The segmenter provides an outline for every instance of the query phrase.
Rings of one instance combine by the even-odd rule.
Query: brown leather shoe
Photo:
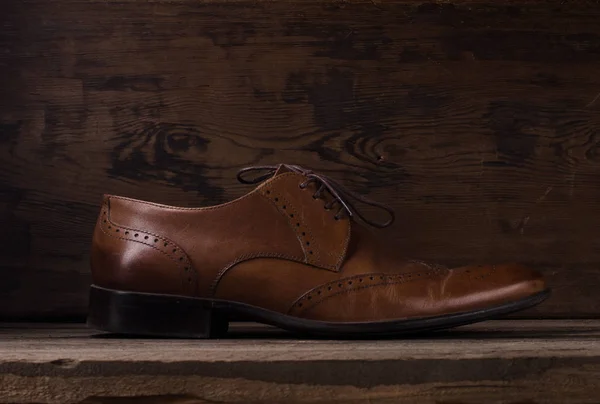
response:
[[[261,183],[255,190],[232,202],[205,208],[180,208],[114,196],[105,196],[94,233],[91,260],[93,281],[88,322],[92,327],[119,333],[190,337],[208,337],[223,334],[231,318],[257,321],[300,332],[337,337],[395,334],[450,327],[483,320],[529,307],[542,302],[549,294],[541,275],[520,265],[477,265],[451,269],[405,258],[402,250],[387,243],[366,225],[383,228],[391,223],[393,215],[389,209],[349,192],[328,177],[291,165],[246,168],[237,176],[243,183]],[[352,199],[383,209],[391,216],[385,224],[367,220],[351,203]],[[254,172],[263,174],[250,180],[243,177]]]

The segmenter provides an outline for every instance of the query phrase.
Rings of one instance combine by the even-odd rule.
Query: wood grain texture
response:
[[[486,403],[509,404],[597,404],[600,393],[600,320],[513,320],[488,322],[429,334],[428,338],[350,341],[308,340],[265,326],[233,324],[228,338],[220,340],[158,340],[129,338],[91,331],[82,325],[0,325],[0,398],[2,402],[80,404],[159,403],[197,404],[206,402],[280,404],[284,403],[385,404],[477,404]]]
[[[580,317],[600,315],[600,238],[596,235],[600,225],[600,4],[596,1],[450,2],[392,1],[186,1],[6,0],[0,7],[0,317],[84,315],[86,306],[90,236],[102,193],[111,193],[176,205],[200,206],[224,202],[249,191],[235,181],[236,170],[247,165],[286,162],[308,166],[339,179],[354,190],[395,207],[399,220],[388,232],[409,255],[457,265],[474,261],[522,261],[544,270],[556,292],[551,300],[525,316]]]

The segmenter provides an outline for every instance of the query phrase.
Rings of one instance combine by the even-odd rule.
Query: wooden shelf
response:
[[[170,403],[237,402],[288,403],[303,402],[436,403],[442,402],[479,403],[597,403],[600,391],[600,320],[544,321],[506,320],[494,321],[421,336],[401,339],[340,341],[300,339],[279,330],[255,324],[235,324],[225,340],[175,340],[120,338],[114,335],[94,332],[81,325],[43,325],[7,324],[0,326],[0,402],[73,403],[113,403],[131,402],[133,396],[145,403],[152,402]]]

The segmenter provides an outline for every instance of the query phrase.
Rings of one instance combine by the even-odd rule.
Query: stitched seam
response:
[[[198,274],[185,250],[168,238],[146,231],[119,225],[112,221],[110,217],[110,208],[106,205],[106,218],[107,222],[116,227],[134,232],[150,235],[174,246],[181,251],[184,258],[183,262],[177,259],[177,257],[172,255],[172,253],[166,252],[155,246],[142,240],[136,240],[132,238],[128,238],[114,235],[108,232],[104,228],[104,224],[102,221],[102,216],[99,218],[101,231],[108,236],[126,241],[133,241],[150,247],[160,252],[166,256],[171,260],[175,262],[176,266],[179,270],[179,274],[181,283],[184,288],[190,283],[185,281],[188,276],[193,275],[193,292],[196,293],[198,289]],[[190,270],[189,272],[185,270],[186,265]]]
[[[350,230],[348,225],[348,229],[345,242],[344,241],[345,245],[343,245],[343,249],[339,257],[336,262],[332,265],[323,265],[322,262],[319,266],[336,271],[339,271],[341,264],[342,263],[346,253],[350,236]],[[325,255],[329,257],[334,257],[338,255],[339,254],[335,254],[328,251],[324,251]],[[311,237],[314,241],[314,238],[311,232]],[[348,220],[350,219],[345,219]]]
[[[136,240],[118,236],[116,236],[113,234],[106,231],[100,225],[100,230],[106,235],[110,237],[125,241],[129,241],[139,243],[154,249],[164,255],[171,260],[175,262],[176,265],[179,266],[179,262],[174,258],[167,253],[152,245],[146,243],[140,240]]]
[[[353,281],[361,278],[365,279],[370,280],[369,278],[383,277],[387,279],[400,278],[412,278],[412,276],[419,276],[419,274],[429,274],[435,272],[436,270],[432,268],[424,270],[417,270],[403,273],[399,274],[377,273],[365,273],[339,279],[322,284],[308,291],[304,294],[297,300],[301,300],[305,296],[314,293],[320,289],[325,289],[332,285],[339,284],[340,282],[344,282]],[[323,296],[324,299],[327,296]]]
[[[299,239],[305,256],[305,263],[321,266],[320,263],[320,249],[316,249],[316,241],[313,233],[311,229],[308,225],[303,223],[310,242],[314,244],[311,249],[305,244],[307,240],[305,239]],[[293,206],[287,199],[282,197],[282,198],[287,205]],[[312,259],[311,260],[307,251],[313,251]],[[288,222],[293,229],[293,223],[290,222],[288,217]],[[299,237],[303,237],[300,232],[296,232],[297,236],[299,233]],[[294,206],[293,210],[298,211]]]
[[[293,222],[286,212],[279,208],[278,203],[273,200],[262,193],[261,194],[262,196],[270,201],[276,208],[279,212],[285,216],[290,226],[296,235],[303,251],[305,258],[304,263],[312,265],[321,268],[332,270],[339,270],[338,264],[331,265],[320,262],[321,252],[320,248],[317,249],[316,239],[310,227],[303,222],[303,226],[310,240],[307,241],[313,242],[313,248],[305,248],[305,243],[306,241],[301,234],[302,232],[298,230],[293,224]],[[294,214],[298,215],[299,210],[295,208],[294,204],[290,203],[288,199],[277,193],[272,188],[268,190],[277,195],[276,197],[287,206],[290,206],[296,213]],[[312,255],[308,254],[308,251],[313,251]],[[286,173],[281,175],[282,176],[290,173]],[[326,252],[327,255],[333,255]]]
[[[322,303],[330,298],[340,295],[374,287],[385,286],[397,284],[405,284],[413,282],[419,279],[410,279],[408,280],[402,279],[396,281],[390,282],[382,282],[370,285],[367,285],[355,288],[343,290],[327,296],[321,300],[317,301],[311,305],[302,308],[302,310],[299,310],[297,314],[299,315],[304,312],[313,308]]]
[[[232,269],[238,264],[252,259],[261,258],[278,258],[296,261],[302,260],[298,257],[275,253],[260,252],[258,253],[252,253],[243,255],[237,258],[224,266],[219,272],[211,284],[209,291],[212,298],[216,293],[217,288],[220,282],[224,276],[228,271]]]
[[[350,240],[351,232],[351,223],[349,219],[346,219],[347,227],[347,233],[346,238],[344,243],[344,247],[336,264],[335,268],[339,271],[343,262],[343,261],[346,256]]]
[[[306,259],[306,263],[322,268],[335,271],[339,271],[341,265],[346,254],[351,232],[349,221],[348,224],[348,228],[346,238],[343,246],[343,250],[337,260],[337,262],[332,265],[320,262],[321,252],[321,248],[317,249],[313,247],[312,249],[314,253],[313,255],[314,259],[313,260],[309,260],[303,241],[301,243]],[[276,177],[270,182],[268,184],[273,185],[290,174],[298,176],[296,173],[285,173]],[[306,225],[307,234],[310,236],[312,242],[315,243],[316,239],[312,231],[308,225]],[[339,254],[333,254],[327,251],[322,251],[325,255],[331,257]],[[287,198],[279,197],[286,202],[286,205],[290,204]],[[289,224],[293,227],[293,223]],[[267,183],[263,184],[267,185]]]
[[[381,282],[368,285],[359,286],[342,290],[323,297],[319,300],[317,300],[297,311],[297,316],[304,312],[315,307],[320,304],[329,299],[336,296],[369,288],[397,284],[409,283],[420,280],[431,278],[431,276],[439,272],[440,271],[435,270],[431,271],[420,271],[404,274],[391,275],[369,274],[342,279],[322,285],[324,287],[337,283],[346,282],[350,279],[361,278],[359,277],[382,276],[389,278]],[[426,277],[416,278],[407,278],[406,275],[417,275],[425,273]],[[296,301],[294,304],[288,312],[291,312],[294,307],[296,307]],[[401,278],[395,281],[389,281],[393,278]],[[301,298],[296,300],[301,301]],[[309,293],[305,293],[306,296]]]
[[[305,263],[313,265],[317,267],[332,270],[339,270],[338,265],[336,264],[331,265],[321,262],[320,258],[321,256],[321,248],[314,248],[317,247],[321,247],[316,243],[316,239],[313,232],[310,227],[306,224],[304,224],[306,231],[310,238],[310,240],[313,244],[313,248],[311,249],[313,252],[313,260],[309,259],[309,255],[307,253],[307,249],[305,249],[305,240],[300,240],[306,259]],[[288,205],[294,206],[285,197],[277,196],[280,198]],[[332,256],[333,254],[324,251],[325,255]],[[293,222],[289,224],[293,227]],[[299,236],[302,237],[300,231]],[[299,211],[294,208],[297,212]]]
[[[305,241],[302,236],[300,231],[294,227],[290,217],[284,211],[280,210],[277,202],[261,193],[264,198],[268,200],[270,204],[274,206],[279,214],[284,215],[289,226],[296,237],[300,245],[304,255],[304,263],[309,263],[308,251],[305,247]],[[277,198],[281,201],[285,203],[286,206],[290,206],[291,210],[297,213],[294,214],[298,216],[298,210],[285,198],[277,194]],[[311,241],[315,241],[309,227],[302,223],[303,227],[307,232],[311,240]],[[269,190],[273,193],[275,191]]]
[[[191,208],[170,206],[146,201],[144,201],[126,197],[113,195],[109,195],[108,198],[111,199],[111,198],[124,200],[137,203],[156,207],[164,209],[172,210],[187,211],[208,211],[222,208],[241,201],[249,197],[268,184],[272,184],[277,179],[285,176],[294,175],[299,175],[295,173],[283,173],[272,179],[266,181],[253,190],[239,198],[219,205],[204,207]]]
[[[163,241],[173,245],[180,250],[187,261],[190,261],[188,256],[184,249],[177,244],[171,240],[163,236],[158,235],[148,231],[132,228],[120,225],[114,222],[110,218],[110,212],[107,216],[107,221],[112,225],[119,228],[135,232],[142,233],[154,236],[159,239]],[[172,253],[165,252],[159,249],[153,245],[140,240],[130,239],[134,241],[142,242],[141,243],[152,247],[164,253],[170,257],[170,258],[175,259],[176,256],[173,256]],[[125,240],[130,240],[127,238],[121,238]],[[102,229],[102,223],[101,226]]]
[[[391,275],[384,273],[367,273],[356,275],[350,277],[342,278],[319,285],[309,290],[300,296],[293,302],[288,311],[288,314],[293,311],[294,307],[308,296],[316,293],[320,290],[324,290],[334,286],[340,283],[344,283],[362,278],[367,280],[367,284],[371,277],[376,278],[384,277],[388,279],[402,277],[410,277],[414,275],[418,276],[419,273],[427,273],[432,271],[426,270],[416,271],[399,274]],[[320,294],[321,299],[312,303],[317,304],[326,299],[328,295],[324,294]]]
[[[288,315],[297,304],[307,296],[313,294],[317,292],[321,289],[326,289],[332,285],[338,284],[341,282],[347,282],[351,280],[363,278],[386,276],[382,273],[368,273],[366,274],[357,275],[350,277],[342,278],[319,285],[309,290],[296,299],[292,304],[288,311]],[[315,304],[326,298],[326,296],[321,296],[321,300],[316,300]],[[397,274],[392,276],[398,276]]]

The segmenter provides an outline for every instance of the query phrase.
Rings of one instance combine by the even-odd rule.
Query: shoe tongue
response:
[[[284,173],[291,172],[293,171],[287,167],[283,164],[280,164],[274,175],[273,175],[274,177]]]

